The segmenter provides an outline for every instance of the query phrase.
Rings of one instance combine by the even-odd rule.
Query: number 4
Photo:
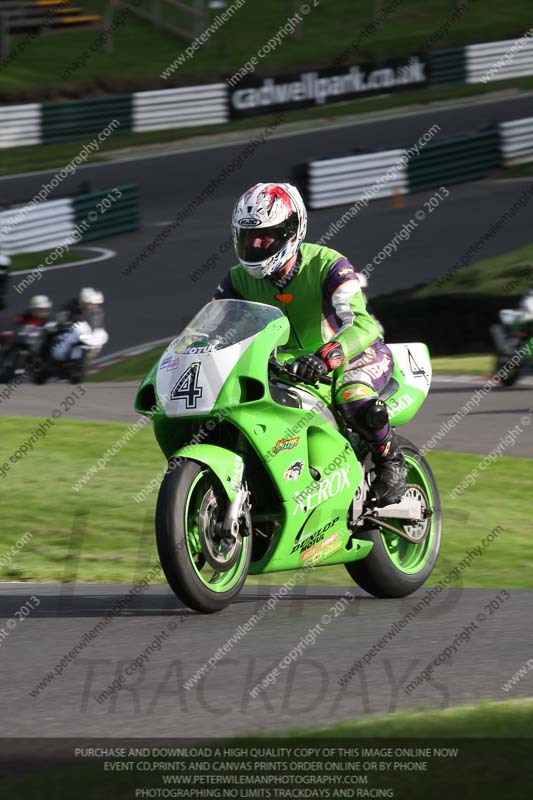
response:
[[[202,397],[203,389],[197,385],[201,362],[194,362],[186,369],[178,379],[171,392],[170,396],[172,400],[180,400],[185,399],[186,403],[186,408],[195,408],[197,404],[197,400]]]

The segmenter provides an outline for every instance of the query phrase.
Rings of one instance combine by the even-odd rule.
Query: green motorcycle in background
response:
[[[169,346],[139,386],[134,408],[152,419],[156,438],[169,464],[159,492],[156,514],[157,547],[162,567],[173,592],[190,608],[208,613],[223,609],[237,596],[248,575],[344,564],[351,577],[366,591],[380,598],[402,597],[418,589],[430,575],[438,555],[441,536],[441,511],[437,487],[429,465],[410,441],[400,438],[408,470],[406,495],[396,504],[380,508],[370,505],[369,487],[374,475],[370,452],[364,441],[347,428],[331,403],[331,378],[324,378],[320,385],[305,385],[289,373],[286,363],[300,353],[278,351],[289,339],[289,322],[277,307],[242,300],[221,300],[209,302]],[[392,377],[380,396],[388,406],[392,426],[401,426],[413,418],[427,396],[431,381],[431,364],[425,344],[390,344],[395,364]]]

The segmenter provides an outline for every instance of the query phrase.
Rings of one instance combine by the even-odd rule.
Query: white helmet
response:
[[[232,232],[236,255],[243,266],[252,277],[261,278],[276,272],[296,254],[305,236],[307,225],[307,214],[304,202],[297,188],[288,183],[258,183],[243,194],[234,208],[232,223]]]
[[[8,256],[0,254],[0,267],[9,267],[11,264],[11,260]]]
[[[92,298],[95,291],[92,287],[85,287],[80,290],[79,296],[79,300],[80,304],[88,304],[92,302]]]
[[[81,289],[79,296],[79,301],[81,305],[102,305],[104,301],[104,297],[102,292],[94,289],[91,287],[85,287]]]
[[[47,295],[36,295],[29,300],[28,307],[37,316],[43,318],[48,317],[52,307],[52,303]]]

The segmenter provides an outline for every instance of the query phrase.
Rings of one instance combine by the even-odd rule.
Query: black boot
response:
[[[381,507],[399,502],[405,493],[407,472],[404,457],[400,449],[395,432],[391,429],[386,438],[378,443],[369,442],[375,466],[376,476],[370,488],[370,497],[375,498],[377,506]]]

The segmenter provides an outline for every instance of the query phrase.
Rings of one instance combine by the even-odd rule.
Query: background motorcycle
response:
[[[499,313],[500,324],[496,324],[491,327],[490,331],[496,346],[496,371],[505,370],[501,382],[503,386],[509,387],[515,384],[519,378],[527,374],[533,374],[533,322],[525,319],[524,315],[520,310],[512,309],[502,309]],[[514,355],[520,353],[520,358],[513,359]],[[515,363],[509,365],[511,358]]]
[[[108,333],[103,329],[93,329],[86,321],[79,321],[66,326],[58,326],[54,322],[46,327],[46,334],[49,338],[44,350],[34,366],[32,378],[35,384],[41,385],[51,378],[64,379],[73,384],[78,384],[84,381],[90,363],[99,353],[104,344],[108,341]],[[62,358],[56,357],[60,351]]]
[[[6,331],[0,335],[0,381],[8,383],[17,376],[30,371],[34,361],[37,356],[41,346],[43,331],[42,327],[27,324],[22,326],[17,331]]]

